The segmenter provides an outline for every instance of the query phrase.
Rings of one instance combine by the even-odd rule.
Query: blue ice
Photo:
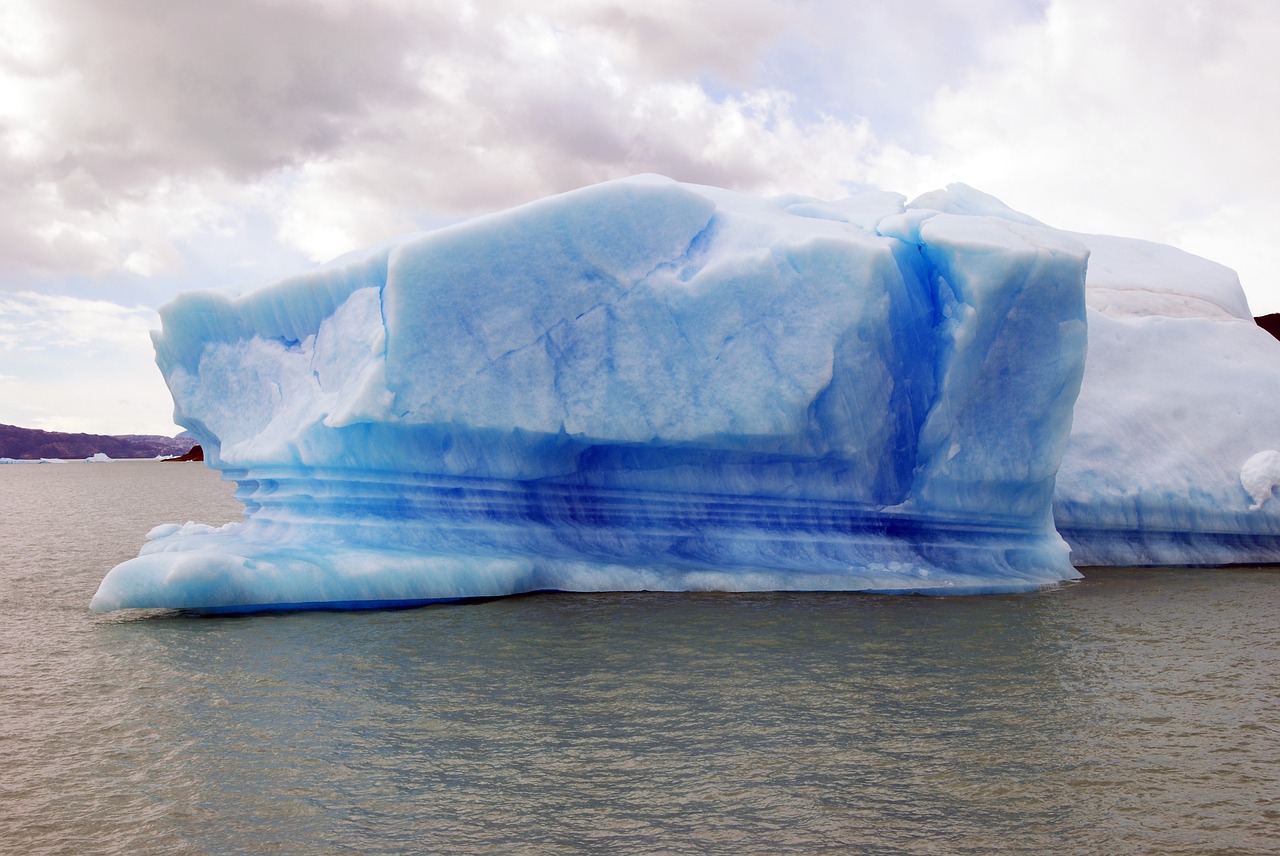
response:
[[[900,196],[881,192],[830,203],[799,197],[763,198],[643,176],[594,186],[377,247],[247,294],[188,292],[161,310],[163,330],[153,335],[159,365],[174,397],[176,419],[204,447],[207,463],[237,483],[245,519],[218,529],[194,523],[156,527],[139,556],[112,569],[91,602],[96,611],[155,606],[216,612],[407,605],[544,590],[835,590],[945,594],[1027,591],[1078,577],[1053,520],[1054,479],[1066,448],[1086,356],[1086,244],[959,185],[908,208]]]

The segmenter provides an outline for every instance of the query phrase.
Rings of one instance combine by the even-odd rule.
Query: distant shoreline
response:
[[[96,455],[104,455],[112,459],[148,459],[184,456],[192,452],[195,441],[189,436],[168,437],[159,435],[115,435],[77,434],[47,431],[0,424],[0,459],[35,462],[53,459],[67,461],[83,460]]]

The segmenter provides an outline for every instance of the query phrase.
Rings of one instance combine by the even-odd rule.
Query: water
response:
[[[45,853],[912,853],[1263,853],[1280,851],[1280,570],[1100,570],[1081,583],[1037,595],[940,599],[823,594],[689,595],[548,595],[407,611],[198,618],[163,612],[95,617],[86,608],[97,583],[111,565],[135,554],[145,531],[159,522],[223,522],[239,516],[229,488],[197,464],[126,463],[0,467],[0,777],[0,852]]]

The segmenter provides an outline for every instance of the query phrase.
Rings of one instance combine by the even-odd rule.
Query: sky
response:
[[[154,362],[148,332],[160,326],[155,310],[183,289],[261,285],[363,246],[608,179],[647,172],[759,194],[793,192],[833,199],[876,187],[915,196],[960,180],[1054,227],[1167,242],[1237,269],[1254,314],[1280,311],[1280,165],[1280,3],[1265,0],[798,0],[221,0],[6,0],[0,7],[0,423],[64,431],[173,434],[172,403]]]

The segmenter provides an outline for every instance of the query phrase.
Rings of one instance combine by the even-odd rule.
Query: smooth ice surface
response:
[[[164,308],[155,346],[182,423],[204,447],[207,462],[238,482],[246,520],[216,530],[194,524],[156,528],[140,556],[111,571],[93,601],[95,610],[148,606],[215,610],[404,604],[542,590],[851,590],[952,593],[1027,590],[1077,576],[1050,518],[1053,486],[1083,368],[1085,247],[1074,238],[1008,212],[991,198],[962,187],[968,207],[907,210],[897,194],[875,193],[832,203],[792,196],[768,200],[646,176],[603,184],[381,246],[243,296],[190,292]]]
[[[1280,343],[1255,324],[1234,271],[1167,246],[1113,237],[1077,235],[1091,250],[1088,279],[1089,354],[1071,436],[1058,476],[1054,510],[1059,530],[1072,546],[1076,565],[1226,564],[1280,562],[1280,504],[1259,497],[1260,482],[1247,483],[1251,461],[1280,444]]]

